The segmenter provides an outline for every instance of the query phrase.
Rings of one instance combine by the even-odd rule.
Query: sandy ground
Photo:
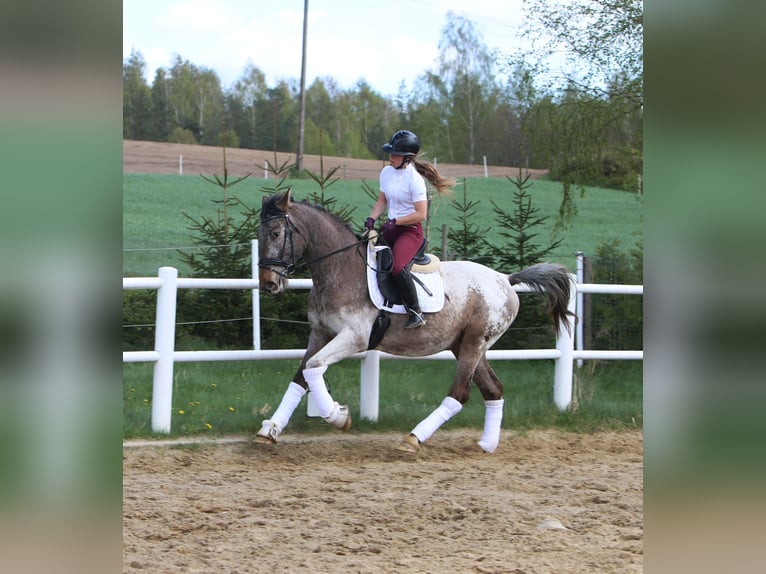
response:
[[[123,172],[128,173],[144,173],[175,174],[179,173],[179,159],[182,155],[183,174],[223,175],[223,152],[221,147],[123,140]],[[280,153],[275,156],[275,152],[238,149],[226,149],[226,163],[230,176],[244,175],[250,173],[258,177],[263,177],[265,160],[274,165],[281,165],[286,161],[292,164],[295,160],[295,154]],[[380,170],[387,162],[346,158],[324,157],[325,172],[336,166],[341,166],[334,176],[342,179],[355,180],[363,179],[377,181]],[[484,165],[462,165],[448,164],[441,162],[437,166],[441,174],[447,177],[455,177],[484,176]],[[518,168],[509,167],[487,166],[487,174],[491,177],[518,176]],[[304,155],[304,168],[320,173],[320,157],[315,155]],[[541,170],[531,170],[532,177],[539,177],[547,172]]]
[[[220,444],[188,444],[127,441],[123,453],[123,573],[196,573],[215,574],[291,572],[430,573],[622,573],[643,571],[643,515],[642,436],[640,432],[573,434],[553,430],[522,433],[504,430],[499,450],[490,456],[475,450],[480,430],[439,430],[418,455],[407,455],[394,450],[404,434],[340,434],[328,428],[326,433],[308,436],[285,433],[279,446],[254,445],[248,437],[232,437]],[[127,173],[178,173],[180,155],[185,174],[223,174],[221,148],[124,140],[123,170]],[[276,162],[273,152],[226,150],[229,175],[263,174],[264,161]],[[338,178],[377,180],[382,161],[325,158],[325,170],[339,164]],[[439,164],[440,173],[454,177],[484,175],[484,167]],[[517,176],[518,169],[489,166],[489,176]],[[305,156],[305,167],[319,172],[319,156]],[[278,154],[277,163],[295,156]]]
[[[157,446],[129,440],[124,447],[123,573],[379,572],[414,573],[622,573],[643,571],[642,438],[640,431],[575,434],[552,430],[523,433],[504,430],[499,448],[492,456],[473,450],[481,430],[439,430],[416,456],[394,451],[402,434],[341,434],[328,428],[327,432],[309,436],[286,433],[278,446],[256,445],[245,437],[233,437],[223,444]]]

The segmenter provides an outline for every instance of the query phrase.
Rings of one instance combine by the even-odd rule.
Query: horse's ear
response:
[[[291,187],[289,187],[285,193],[277,200],[277,206],[282,212],[287,212],[291,198]]]
[[[262,198],[262,213],[268,213],[271,215],[276,215],[279,213],[286,213],[291,201],[291,187],[283,194],[277,194]]]

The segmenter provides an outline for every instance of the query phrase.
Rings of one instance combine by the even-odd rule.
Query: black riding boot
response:
[[[417,295],[416,287],[409,269],[404,268],[399,275],[393,277],[398,291],[408,312],[409,317],[407,322],[403,328],[408,329],[421,327],[426,323],[421,313]]]

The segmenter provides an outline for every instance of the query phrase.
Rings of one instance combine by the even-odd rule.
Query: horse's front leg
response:
[[[327,422],[344,431],[348,431],[351,425],[351,418],[347,405],[341,405],[333,400],[328,390],[323,376],[329,365],[336,363],[349,356],[366,348],[366,342],[364,334],[358,330],[346,327],[315,354],[309,358],[302,373],[305,381],[313,395],[314,401],[320,416]]]
[[[289,384],[278,407],[270,418],[263,421],[261,428],[256,434],[255,443],[271,444],[276,443],[278,437],[285,428],[294,412],[307,392],[308,386],[303,375],[303,371],[308,360],[327,343],[329,337],[320,335],[318,331],[311,330],[307,348],[299,367],[292,380]]]
[[[365,348],[364,337],[349,331],[343,331],[335,337],[331,339],[312,330],[309,339],[309,343],[299,368],[288,387],[280,404],[270,419],[263,420],[261,429],[256,433],[255,442],[273,444],[287,425],[291,417],[308,390],[313,391],[315,402],[320,414],[328,423],[347,432],[351,425],[351,419],[347,406],[339,404],[333,400],[327,389],[323,375],[329,365]]]

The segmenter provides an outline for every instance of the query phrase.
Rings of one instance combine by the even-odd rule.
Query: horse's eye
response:
[[[277,231],[271,231],[270,234],[271,239],[277,239],[279,236],[279,232]]]

